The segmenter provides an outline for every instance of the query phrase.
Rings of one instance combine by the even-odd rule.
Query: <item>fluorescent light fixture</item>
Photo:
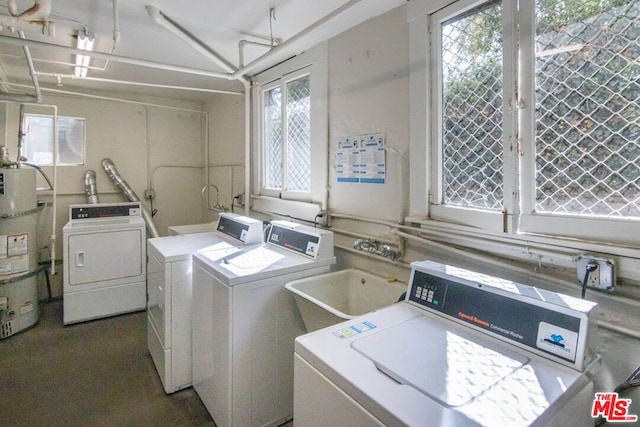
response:
[[[77,39],[77,49],[92,51],[95,39],[94,34],[86,31],[87,30],[83,30],[78,32]],[[74,72],[74,76],[79,77],[87,77],[88,67],[91,59],[90,56],[78,54],[76,54]]]

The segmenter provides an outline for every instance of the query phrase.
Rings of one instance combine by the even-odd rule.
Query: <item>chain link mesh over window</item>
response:
[[[310,172],[311,165],[310,160],[310,80],[308,75],[304,77],[287,83],[287,142],[288,146],[287,155],[287,189],[297,191],[309,191],[311,179]]]
[[[607,217],[640,217],[640,1],[614,0],[576,2],[575,9],[558,8],[559,1],[537,0],[536,8],[536,212],[589,215]]]
[[[501,25],[502,19],[502,7],[500,3],[492,2],[442,24],[442,43],[441,52],[443,81],[442,112],[443,202],[448,205],[494,210],[502,210],[503,196],[502,148],[503,142],[502,92],[503,88],[502,45]]]
[[[264,92],[264,132],[265,180],[265,188],[280,189],[282,186],[282,117],[281,88],[277,87]]]

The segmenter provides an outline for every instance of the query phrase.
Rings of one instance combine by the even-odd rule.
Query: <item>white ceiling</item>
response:
[[[118,0],[16,0],[19,13],[29,9],[36,3],[51,3],[51,11],[46,20],[53,22],[54,35],[43,34],[42,25],[20,23],[13,28],[6,24],[0,33],[0,77],[3,82],[31,84],[24,46],[15,44],[22,31],[26,40],[45,43],[28,46],[41,87],[72,91],[83,88],[136,93],[191,99],[204,99],[208,94],[204,92],[148,87],[103,81],[107,79],[123,82],[146,83],[229,91],[242,91],[242,86],[237,81],[196,75],[192,73],[169,71],[124,63],[116,57],[136,58],[159,64],[175,65],[195,70],[209,71],[227,74],[220,66],[177,35],[153,21],[147,10],[148,5],[157,8],[167,17],[174,21],[235,67],[239,66],[239,40],[268,43],[273,38],[283,41],[267,59],[245,74],[250,76],[368,19],[402,4],[408,0]],[[117,55],[107,62],[104,58],[93,58],[90,65],[99,69],[89,69],[87,80],[72,79],[74,55],[71,51],[55,48],[61,46],[75,49],[77,33],[85,28],[96,35],[95,52]],[[248,64],[267,53],[268,47],[247,45],[244,50],[244,63]],[[7,0],[0,2],[0,17],[5,23],[10,18]],[[33,87],[10,86],[12,92],[35,94]],[[115,21],[119,24],[120,40],[114,43]],[[321,26],[314,24],[329,15],[334,17]]]

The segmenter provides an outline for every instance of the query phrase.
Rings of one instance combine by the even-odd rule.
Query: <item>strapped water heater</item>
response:
[[[37,261],[37,246],[36,237],[37,215],[43,206],[38,206],[36,198],[36,170],[31,168],[20,168],[15,164],[0,168],[0,340],[35,325],[38,320],[37,274],[40,270]]]

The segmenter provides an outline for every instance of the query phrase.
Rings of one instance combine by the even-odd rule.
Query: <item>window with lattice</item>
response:
[[[263,92],[263,120],[264,126],[263,133],[264,143],[263,147],[264,181],[265,188],[275,190],[308,192],[310,188],[310,155],[311,113],[310,78],[308,74],[291,80],[282,80],[278,85]]]
[[[455,218],[456,222],[483,227],[478,219],[485,215],[503,231],[569,235],[575,237],[594,236],[594,220],[627,223],[640,219],[640,0],[537,0],[533,1],[497,0],[480,3],[469,0],[460,0],[432,15],[430,37],[433,62],[431,67],[433,116],[432,175],[430,194],[430,216],[435,219]],[[573,224],[582,231],[573,232],[566,219],[582,219]]]

